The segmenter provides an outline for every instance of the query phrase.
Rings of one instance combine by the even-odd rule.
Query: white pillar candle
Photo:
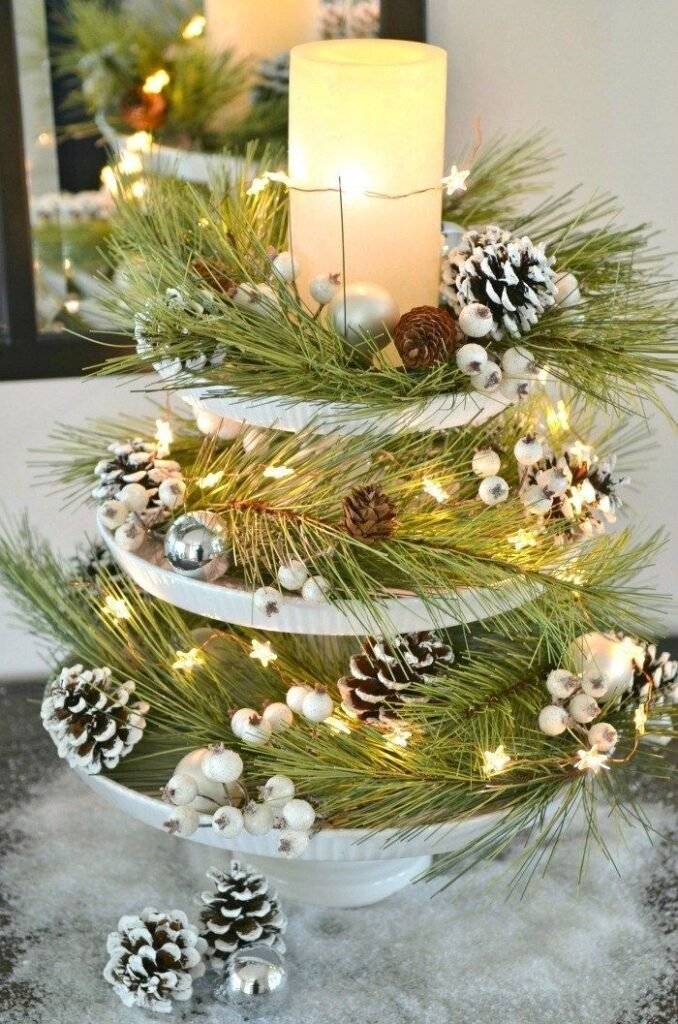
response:
[[[446,80],[446,52],[427,44],[390,40],[334,40],[297,46],[292,50],[290,100],[291,245],[300,265],[299,287],[303,298],[309,302],[308,281],[317,275],[342,271],[342,221],[337,182],[342,181],[344,254],[347,284],[365,282],[378,284],[390,292],[402,313],[418,305],[438,303]]]
[[[205,0],[206,40],[213,50],[220,52],[230,48],[239,57],[272,58],[298,44],[318,38],[319,0]]]

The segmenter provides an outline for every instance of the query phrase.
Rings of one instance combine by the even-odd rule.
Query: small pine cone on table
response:
[[[457,324],[446,309],[430,306],[419,306],[401,316],[393,331],[394,342],[406,368],[411,369],[429,368],[447,362],[460,343]]]
[[[95,500],[102,501],[119,498],[119,494],[126,485],[132,483],[139,484],[147,491],[148,505],[140,517],[145,526],[153,526],[167,516],[167,510],[163,508],[158,496],[160,484],[167,480],[182,480],[182,472],[179,463],[171,459],[161,458],[156,444],[137,438],[124,442],[113,442],[108,446],[109,456],[99,461],[93,470],[98,482],[90,494]]]
[[[350,659],[350,673],[337,682],[344,709],[352,717],[368,724],[387,726],[397,720],[399,706],[422,701],[422,695],[417,689],[417,684],[444,673],[454,660],[453,649],[432,631],[400,635],[392,642],[370,637],[364,639],[361,652]]]
[[[175,910],[164,913],[149,907],[144,909],[140,915],[126,915],[119,919],[117,931],[108,935],[107,950],[110,958],[103,971],[104,978],[113,988],[126,1007],[138,1007],[160,1013],[171,1013],[173,1001],[185,1001],[191,998],[193,981],[205,973],[204,955],[207,945],[182,912]]]
[[[255,945],[266,945],[281,953],[285,953],[284,935],[287,925],[287,921],[280,907],[276,894],[270,891],[267,879],[235,860],[231,862],[229,873],[213,868],[206,875],[217,885],[213,892],[204,892],[201,897],[204,907],[201,913],[201,933],[207,943],[206,958],[214,970],[222,971],[233,954],[240,949]]]
[[[481,303],[491,310],[494,326],[489,336],[498,341],[506,335],[516,339],[528,332],[538,321],[546,309],[555,304],[556,275],[552,268],[553,259],[548,258],[540,245],[534,245],[528,237],[518,238],[497,226],[491,225],[480,231],[468,231],[461,238],[457,248],[443,257],[442,298],[457,317],[465,306],[474,303]]]
[[[129,703],[136,685],[130,681],[115,686],[110,668],[84,669],[82,664],[63,669],[58,677],[48,688],[41,706],[41,717],[45,728],[50,734],[57,748],[59,757],[65,759],[71,767],[83,769],[89,774],[97,774],[103,769],[113,769],[132,749],[142,737],[146,724],[144,716],[150,707],[144,702]]]
[[[369,542],[389,538],[393,533],[395,528],[396,510],[394,502],[385,493],[380,486],[375,484],[354,488],[350,495],[346,496],[343,501],[344,525],[348,533],[355,538]]]

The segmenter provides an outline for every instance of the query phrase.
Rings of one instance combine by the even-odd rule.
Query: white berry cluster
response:
[[[310,603],[327,603],[331,583],[322,575],[310,575],[306,565],[300,559],[292,559],[280,565],[277,572],[277,581],[281,589],[293,593],[299,593],[304,600]],[[264,586],[255,591],[253,599],[255,608],[270,617],[279,613],[284,597],[282,591],[270,586]]]
[[[501,458],[498,453],[491,448],[485,448],[476,450],[472,460],[472,469],[475,475],[481,478],[477,497],[487,505],[494,506],[507,500],[509,493],[509,486],[505,479],[498,474],[501,467]]]
[[[602,753],[610,753],[618,742],[618,732],[613,726],[605,722],[592,723],[601,714],[602,708],[598,702],[608,695],[609,686],[605,676],[592,667],[577,675],[564,669],[556,669],[550,672],[545,683],[552,699],[551,703],[540,711],[538,721],[540,730],[548,736],[557,736],[569,729],[585,735],[590,746]]]
[[[512,403],[516,403],[529,395],[538,376],[538,367],[532,354],[524,347],[512,347],[505,350],[501,356],[501,364],[491,357],[484,346],[475,341],[463,345],[456,351],[456,362],[460,371],[469,376],[473,390],[489,394],[496,393]],[[489,311],[483,304],[475,303],[464,308],[459,319],[459,326],[467,336],[478,338],[482,325],[488,321],[481,316],[483,309]],[[491,329],[491,316],[489,316],[489,324]],[[471,329],[476,333],[470,334]]]
[[[270,778],[261,789],[259,801],[249,799],[242,781],[243,763],[239,754],[220,743],[212,747],[197,751],[183,760],[165,787],[164,796],[174,807],[163,826],[171,834],[187,837],[195,833],[200,826],[200,813],[210,813],[213,829],[225,838],[235,838],[243,832],[256,836],[264,836],[274,829],[280,830],[279,852],[286,857],[299,856],[307,847],[317,815],[310,802],[295,797],[294,783],[285,776],[277,775]]]
[[[243,708],[236,711],[231,718],[231,728],[235,736],[242,741],[253,746],[265,745],[270,740],[273,733],[283,732],[293,724],[295,713],[301,715],[308,721],[317,724],[330,717],[334,709],[334,702],[323,686],[310,687],[305,685],[296,685],[289,688],[286,695],[286,703],[274,702],[266,705],[261,713],[251,708]]]

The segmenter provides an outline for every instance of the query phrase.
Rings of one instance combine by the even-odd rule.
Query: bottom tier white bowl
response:
[[[430,827],[409,838],[398,837],[396,830],[371,831],[364,829],[324,829],[313,837],[306,851],[298,860],[287,860],[277,853],[277,833],[256,837],[245,833],[228,843],[211,828],[211,819],[204,814],[200,829],[191,837],[193,841],[222,850],[225,856],[237,855],[265,874],[282,898],[323,907],[358,907],[378,902],[409,884],[430,866],[433,855],[460,849],[490,827],[497,818],[496,813]],[[168,815],[168,805],[159,800],[132,790],[106,777],[78,772],[83,781],[106,800],[135,819],[160,829]]]

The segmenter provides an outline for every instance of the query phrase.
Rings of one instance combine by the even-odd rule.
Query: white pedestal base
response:
[[[300,861],[269,857],[236,854],[235,857],[240,857],[267,877],[283,901],[294,901],[329,908],[350,908],[364,906],[379,902],[408,885],[431,865],[432,858],[428,856],[367,861]]]

